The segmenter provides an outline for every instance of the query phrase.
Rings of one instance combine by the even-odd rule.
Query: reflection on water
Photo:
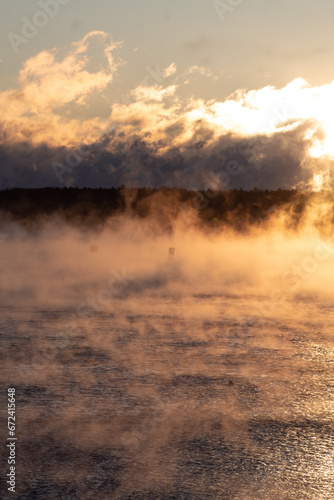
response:
[[[332,332],[334,308],[304,299],[289,304],[283,318],[258,317],[251,306],[255,297],[240,295],[191,295],[182,297],[154,292],[133,298],[130,286],[128,294],[115,299],[107,310],[99,312],[89,323],[70,308],[3,309],[1,317],[1,343],[7,355],[2,366],[2,380],[17,389],[18,481],[18,499],[209,499],[333,499],[334,471],[334,427],[332,419],[334,401],[333,350]],[[75,328],[68,327],[72,320],[77,322]],[[6,489],[2,475],[1,491]]]

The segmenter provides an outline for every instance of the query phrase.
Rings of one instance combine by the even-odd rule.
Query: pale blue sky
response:
[[[8,38],[9,31],[21,35],[24,16],[31,20],[40,7],[37,0],[0,0],[1,58],[1,89],[15,87],[17,74],[24,61],[42,50],[66,46],[93,30],[102,30],[111,34],[116,41],[123,41],[124,45],[118,54],[128,63],[120,68],[115,83],[115,94],[126,91],[136,86],[147,74],[146,67],[165,67],[175,61],[180,75],[191,65],[204,66],[219,78],[193,77],[189,85],[180,89],[180,93],[193,94],[197,97],[222,99],[238,88],[254,89],[267,85],[282,86],[297,77],[302,77],[314,86],[333,81],[334,53],[334,4],[329,0],[244,0],[221,20],[213,7],[213,0],[92,0],[70,0],[68,5],[60,6],[59,13],[26,44],[19,47],[19,52],[15,54]]]

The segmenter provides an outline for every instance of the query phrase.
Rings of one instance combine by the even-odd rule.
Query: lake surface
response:
[[[77,308],[45,305],[25,306],[18,296],[2,307],[0,340],[4,354],[1,368],[3,385],[1,406],[5,406],[5,390],[8,385],[16,388],[17,406],[17,499],[169,499],[272,499],[289,500],[334,498],[334,426],[333,422],[334,388],[334,353],[333,348],[334,304],[306,297],[287,301],[283,312],[279,305],[268,315],[261,315],[254,305],[265,299],[241,293],[227,294],[171,293],[158,286],[139,294],[134,282],[97,312],[79,315]],[[1,490],[6,490],[2,474]]]

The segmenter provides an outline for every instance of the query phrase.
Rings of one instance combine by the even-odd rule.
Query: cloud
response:
[[[148,102],[151,101],[162,102],[166,96],[170,96],[174,94],[176,90],[176,86],[174,85],[164,88],[161,86],[146,87],[142,85],[140,85],[130,93],[136,98],[136,101]]]
[[[334,82],[320,87],[310,87],[305,80],[298,78],[280,89],[270,86],[250,91],[238,90],[223,102],[191,98],[181,102],[176,92],[177,88],[173,86],[166,87],[158,86],[148,87],[140,86],[131,92],[135,102],[114,106],[110,120],[120,123],[143,138],[149,131],[143,122],[150,126],[150,142],[157,141],[161,136],[161,131],[176,130],[174,125],[178,124],[179,133],[169,137],[169,147],[181,145],[197,136],[199,127],[209,132],[210,137],[209,142],[217,141],[221,136],[232,134],[242,138],[250,138],[259,135],[270,136],[299,128],[298,127],[306,122],[309,126],[305,130],[305,139],[311,139],[310,156],[334,156],[333,144],[334,120],[327,105],[334,100]],[[189,74],[198,72],[204,74],[205,68],[194,66],[188,69]]]
[[[96,101],[109,90],[121,61],[113,56],[120,45],[104,32],[91,32],[82,39],[72,44],[67,53],[55,50],[42,52],[26,61],[19,75],[18,88],[0,92],[1,117],[0,132],[2,138],[0,187],[54,185],[103,186],[118,185],[122,183],[158,186],[162,184],[201,188],[207,183],[208,172],[219,173],[228,161],[237,161],[243,168],[242,174],[231,180],[229,187],[287,188],[326,185],[332,185],[332,167],[334,155],[334,123],[331,108],[334,101],[334,82],[313,88],[303,78],[297,78],[280,89],[270,86],[250,91],[239,89],[222,102],[191,97],[180,99],[177,85],[139,85],[131,91],[127,102],[114,102],[109,116],[103,118],[96,111]],[[189,77],[195,74],[208,76],[208,70],[200,66],[191,66],[187,71]],[[164,76],[171,76],[178,70],[173,63],[164,70]],[[56,176],[53,166],[56,161],[58,168]],[[83,145],[90,146],[84,154]]]
[[[171,63],[168,67],[163,70],[163,74],[166,78],[171,76],[175,74],[177,71],[177,67],[175,63]]]
[[[214,189],[239,188],[247,189],[255,187],[272,189],[298,187],[304,187],[311,183],[315,166],[303,163],[309,144],[304,138],[306,125],[302,125],[296,129],[277,134],[271,139],[265,136],[258,136],[255,142],[246,140],[242,142],[240,138],[231,134],[222,136],[217,141],[211,141],[211,131],[198,125],[197,135],[177,146],[169,147],[166,137],[182,135],[182,125],[177,123],[170,129],[161,131],[161,140],[152,143],[150,135],[142,139],[128,127],[125,133],[115,130],[90,146],[88,156],[80,157],[78,164],[66,163],[68,156],[74,159],[78,151],[65,148],[51,148],[44,145],[37,147],[27,143],[10,150],[3,145],[0,149],[0,160],[2,167],[0,177],[1,188],[17,186],[26,187],[58,186],[62,185],[75,186],[107,187],[124,185],[133,186],[148,186],[157,187],[162,185],[186,187],[196,189],[210,187]],[[225,183],[225,175],[227,167],[231,162],[240,166],[240,172]],[[58,179],[52,166],[54,160],[66,166],[71,165]],[[213,183],[214,174],[224,182]]]
[[[215,80],[219,78],[217,76],[213,76],[213,74],[211,70],[209,70],[203,66],[201,66],[193,65],[186,70],[185,74],[187,75],[196,74],[196,73],[202,76],[211,77]]]
[[[0,94],[0,104],[2,111],[1,123],[6,133],[4,137],[12,142],[28,140],[35,144],[45,141],[54,145],[68,144],[77,140],[77,135],[91,133],[94,127],[100,125],[100,119],[85,120],[83,124],[77,118],[69,119],[64,112],[64,107],[71,105],[85,106],[89,97],[97,92],[101,93],[111,82],[120,62],[116,62],[113,56],[113,51],[118,48],[118,44],[113,42],[110,36],[102,32],[95,31],[87,34],[80,42],[73,43],[69,51],[64,57],[60,58],[57,50],[43,51],[26,61],[19,74],[18,83],[20,88],[5,91]],[[87,67],[90,62],[88,52],[92,43],[96,42],[101,52],[95,56],[106,63],[97,71],[88,71]]]

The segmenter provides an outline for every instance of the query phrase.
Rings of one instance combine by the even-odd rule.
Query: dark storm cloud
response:
[[[219,188],[237,188],[250,189],[254,187],[266,189],[289,188],[306,185],[312,180],[313,170],[302,165],[310,144],[305,138],[306,123],[293,130],[277,133],[270,137],[260,136],[250,139],[245,139],[231,134],[222,136],[213,142],[208,142],[211,137],[211,132],[202,126],[191,140],[178,147],[169,148],[162,155],[161,148],[167,145],[161,141],[156,143],[148,143],[142,138],[125,136],[121,134],[112,133],[86,148],[85,158],[79,154],[80,149],[52,148],[46,145],[34,146],[27,142],[10,146],[1,145],[0,150],[1,171],[0,176],[0,188],[22,187],[67,186],[108,187],[121,185],[158,187],[162,185],[202,189],[218,174],[224,171],[228,162],[236,162],[240,167],[236,175],[232,175],[225,185],[215,186]]]

